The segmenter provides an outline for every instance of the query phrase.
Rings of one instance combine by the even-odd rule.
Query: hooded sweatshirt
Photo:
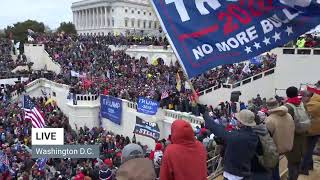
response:
[[[314,94],[310,100],[306,105],[306,108],[308,113],[311,117],[311,126],[309,130],[308,131],[309,135],[320,135],[320,95],[316,94]]]
[[[197,180],[207,180],[207,166],[206,162],[207,158],[207,154],[203,144],[195,139],[193,130],[190,124],[183,120],[176,120],[171,127],[171,134],[172,144],[169,145],[166,150],[164,156],[162,160],[160,175],[160,180],[184,180],[188,179]]]
[[[294,122],[291,116],[288,112],[288,111],[287,107],[283,106],[277,108],[269,110],[269,114],[271,114],[265,120],[267,128],[271,135],[277,147],[278,153],[281,154],[288,152],[292,150],[294,138],[295,126]]]

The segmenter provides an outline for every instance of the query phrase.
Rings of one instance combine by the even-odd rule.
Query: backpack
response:
[[[264,168],[269,169],[273,169],[278,164],[279,160],[279,154],[277,150],[276,144],[274,142],[273,138],[271,137],[264,124],[262,124],[261,123],[260,128],[262,125],[266,132],[267,133],[261,133],[257,132],[254,128],[254,130],[258,136],[261,144],[262,146],[262,150],[263,154],[261,155],[257,155],[260,166],[261,164]]]
[[[294,117],[293,117],[295,125],[295,129],[296,133],[302,134],[307,132],[311,125],[311,121],[303,105],[303,104],[298,105],[300,106],[296,106],[290,103],[287,103],[289,106],[293,108],[294,112]]]

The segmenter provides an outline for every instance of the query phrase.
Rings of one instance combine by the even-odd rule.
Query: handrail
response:
[[[262,77],[264,77],[274,73],[275,69],[276,68],[272,68],[270,69],[269,69],[253,76],[251,76],[243,80],[236,82],[232,84],[222,84],[222,86],[220,87],[218,87],[219,85],[214,86],[204,90],[199,93],[201,95],[208,94],[206,93],[211,92],[215,90],[219,89],[223,87],[224,88],[233,89],[238,87],[244,84],[248,84],[246,83],[242,83],[250,80],[250,82],[254,81],[258,79],[261,79],[259,78],[255,78],[262,75]],[[266,74],[270,72],[273,72],[269,74]]]

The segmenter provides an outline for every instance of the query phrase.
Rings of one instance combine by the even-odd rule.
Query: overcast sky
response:
[[[14,23],[24,21],[28,19],[35,20],[42,22],[47,25],[52,29],[57,28],[61,22],[68,21],[72,21],[72,14],[71,7],[72,3],[80,0],[0,0],[0,30],[8,26],[6,25],[11,25]]]
[[[72,2],[81,1],[79,0],[0,0],[0,29],[4,29],[8,25],[12,25],[13,23],[20,22],[24,21],[28,19],[35,20],[42,22],[47,25],[52,29],[56,29],[61,22],[72,22],[72,13],[71,8]],[[316,29],[320,30],[320,26]]]

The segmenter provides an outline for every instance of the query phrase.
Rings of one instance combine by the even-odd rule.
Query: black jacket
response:
[[[225,171],[234,175],[242,177],[248,177],[248,178],[252,176],[252,161],[255,156],[259,140],[257,135],[253,132],[252,128],[248,127],[241,128],[240,130],[234,130],[231,132],[227,132],[224,127],[224,126],[216,124],[210,117],[207,111],[204,115],[205,123],[206,128],[210,130],[216,136],[222,139],[225,143],[224,167],[224,171]]]

